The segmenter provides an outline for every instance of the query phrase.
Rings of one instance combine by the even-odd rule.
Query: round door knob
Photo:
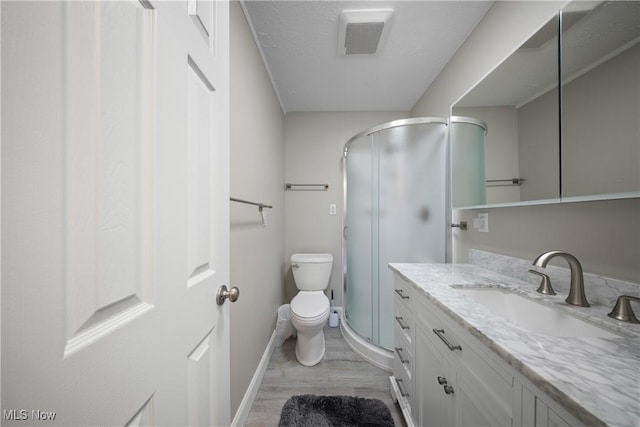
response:
[[[229,291],[226,285],[221,285],[218,289],[216,296],[216,300],[218,305],[223,305],[227,297],[231,302],[235,302],[239,297],[239,289],[236,287],[232,287]]]

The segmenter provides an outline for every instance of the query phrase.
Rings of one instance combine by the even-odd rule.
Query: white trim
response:
[[[231,426],[235,427],[244,426],[244,425],[251,409],[267,368],[275,347],[275,341],[276,331],[274,330],[258,365],[251,381],[240,404],[232,421]]]
[[[454,211],[485,209],[509,207],[534,206],[538,205],[557,204],[576,203],[598,201],[617,200],[637,198],[640,198],[640,191],[631,191],[633,192],[615,193],[594,195],[576,196],[565,197],[553,199],[523,201],[470,206],[458,207],[453,208]]]
[[[246,0],[239,0],[240,5],[242,9],[250,30],[253,36],[254,42],[260,54],[261,58],[270,80],[274,91],[284,114],[288,113],[285,108],[281,97],[274,80],[273,75],[267,62],[266,57],[260,43],[251,18],[249,14],[245,4]]]

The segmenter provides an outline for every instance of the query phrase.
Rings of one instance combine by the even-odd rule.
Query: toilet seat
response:
[[[312,323],[319,320],[328,315],[330,308],[329,301],[323,291],[301,291],[293,298],[290,304],[292,317],[294,317],[299,321],[305,323]]]

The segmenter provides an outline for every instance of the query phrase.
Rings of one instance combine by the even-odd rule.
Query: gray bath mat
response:
[[[279,426],[313,427],[346,426],[394,426],[394,422],[388,407],[381,401],[377,399],[370,399],[347,396],[322,396],[310,395],[295,395],[287,400],[282,410]]]

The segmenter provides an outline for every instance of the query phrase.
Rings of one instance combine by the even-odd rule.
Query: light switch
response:
[[[488,224],[488,213],[478,213],[476,218],[473,219],[473,227],[480,232],[487,232],[489,231]]]
[[[329,207],[329,214],[332,215],[336,215],[337,211],[336,206],[336,204],[330,204]]]

